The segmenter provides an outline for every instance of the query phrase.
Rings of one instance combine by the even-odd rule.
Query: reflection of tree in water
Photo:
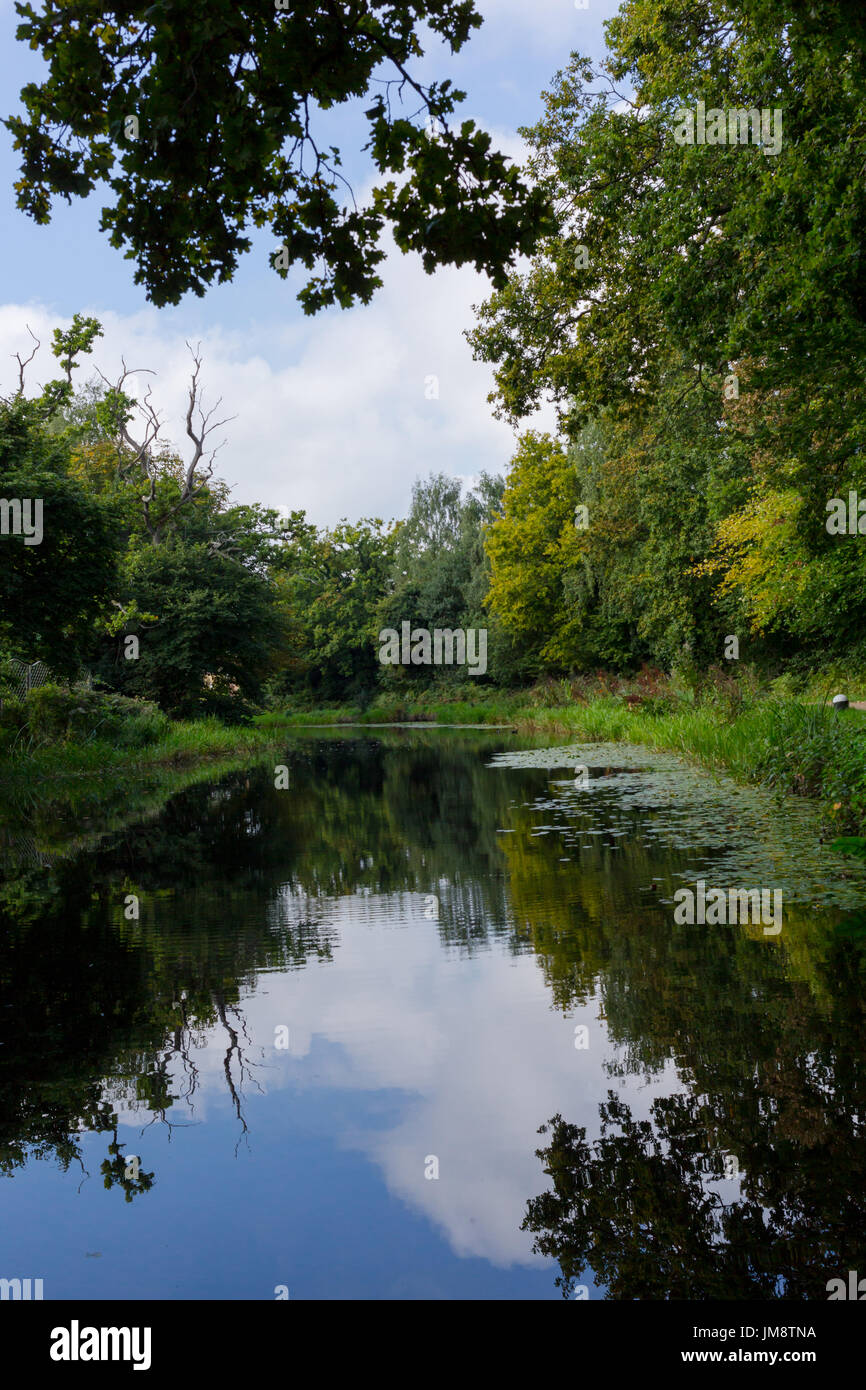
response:
[[[445,881],[454,888],[435,930],[468,948],[496,922],[504,930],[507,903],[496,831],[509,799],[503,778],[488,772],[478,745],[455,748],[446,756],[422,735],[385,747],[378,739],[302,743],[292,750],[292,791],[276,791],[271,770],[254,769],[184,789],[168,801],[160,815],[110,832],[99,842],[45,862],[14,855],[13,873],[0,882],[0,991],[0,1168],[9,1173],[31,1157],[54,1158],[64,1167],[82,1164],[80,1134],[104,1132],[111,1140],[102,1176],[129,1196],[148,1190],[149,1182],[129,1179],[117,1133],[119,1104],[172,1132],[195,1117],[199,1049],[223,1036],[222,1074],[242,1140],[250,1131],[245,1096],[259,1083],[239,1000],[261,970],[303,969],[310,960],[330,962],[339,939],[319,903],[360,891],[429,893]],[[53,827],[42,807],[39,835],[60,847],[64,826]],[[122,903],[131,892],[140,899],[140,918],[126,921]]]
[[[186,1122],[169,1120],[167,1112],[180,1101],[193,1116],[195,1112],[194,1097],[199,1085],[199,1069],[193,1060],[192,1051],[208,1046],[208,1032],[217,1021],[226,1034],[228,1044],[223,1059],[223,1072],[233,1108],[242,1128],[237,1145],[249,1132],[243,1108],[243,1084],[251,1081],[262,1094],[262,1089],[254,1075],[257,1065],[241,1047],[241,1037],[249,1048],[252,1044],[240,1006],[228,1003],[224,989],[213,991],[201,1014],[191,1013],[185,989],[171,1007],[178,1012],[179,1020],[169,1038],[148,1069],[146,1059],[142,1059],[142,1069],[138,1077],[138,1093],[153,1114],[146,1128],[157,1122],[166,1126],[170,1143],[174,1128],[188,1127]],[[175,1095],[171,1090],[175,1062],[179,1065],[186,1086]]]
[[[120,1187],[128,1199],[151,1188],[153,1174],[128,1175],[124,1148],[117,1139],[119,1097],[127,1113],[138,1111],[167,1127],[169,1138],[179,1122],[170,1113],[179,1102],[193,1108],[200,1075],[195,1052],[217,1033],[226,1037],[223,1073],[242,1139],[248,1131],[244,1097],[255,1075],[249,1037],[240,1004],[242,983],[260,965],[272,966],[299,952],[291,932],[235,931],[219,910],[197,918],[195,906],[181,913],[180,932],[165,931],[165,907],[170,900],[164,841],[151,825],[113,838],[98,854],[88,854],[16,880],[3,898],[0,993],[0,1170],[9,1173],[32,1158],[54,1158],[63,1169],[78,1165],[86,1178],[80,1135],[105,1132],[111,1140],[101,1171],[106,1187]],[[143,922],[125,922],[121,909],[133,870],[147,877],[159,860],[163,869],[152,875],[150,889],[162,909],[143,914]],[[173,854],[202,872],[200,836],[175,834]]]
[[[231,1096],[236,1115],[241,1124],[243,1137],[247,1136],[248,1128],[242,1109],[242,1085],[245,1079],[253,1082],[261,1093],[261,1088],[253,1075],[255,1065],[245,1058],[240,1045],[238,1030],[227,1020],[230,1012],[238,1019],[244,1039],[249,1045],[250,1041],[243,1017],[239,1009],[228,1009],[224,997],[220,995],[216,1000],[218,1017],[229,1038],[229,1043],[223,1059],[223,1068],[227,1087]],[[232,1062],[236,1058],[238,1067],[239,1079],[236,1085],[232,1075]]]
[[[784,935],[772,945],[754,928],[677,928],[652,887],[656,875],[669,884],[683,865],[679,852],[646,845],[621,816],[616,851],[598,843],[580,848],[579,873],[527,833],[504,840],[516,930],[531,941],[555,1004],[565,1013],[596,1002],[605,1040],[616,1049],[603,1063],[610,1076],[649,1079],[674,1065],[684,1094],[655,1102],[650,1123],[636,1124],[623,1102],[612,1097],[602,1109],[601,1135],[590,1145],[584,1133],[557,1115],[549,1124],[547,1147],[540,1152],[554,1189],[530,1201],[524,1228],[536,1235],[536,1250],[559,1259],[565,1294],[589,1268],[613,1298],[826,1298],[827,1279],[866,1265],[866,1144],[866,942],[850,917],[786,903]],[[736,1157],[741,1176],[738,1190],[728,1182],[716,1191],[709,1175],[723,1179],[725,1154]],[[533,814],[523,809],[514,820],[529,829]]]
[[[127,1201],[151,1189],[154,1173],[129,1171],[129,1159],[118,1139],[119,1102],[126,1113],[150,1114],[141,1133],[154,1123],[165,1124],[169,1137],[182,1121],[172,1120],[171,1109],[180,1101],[193,1113],[200,1072],[194,1055],[218,1029],[227,1038],[222,1071],[243,1138],[248,1130],[243,1097],[256,1069],[236,987],[223,981],[219,959],[209,975],[200,959],[195,994],[175,988],[177,961],[155,959],[141,943],[132,951],[104,917],[94,910],[79,917],[64,915],[14,928],[5,935],[2,968],[3,1004],[0,1023],[0,1172],[11,1173],[31,1158],[54,1158],[64,1170],[77,1163],[86,1179],[80,1136],[85,1132],[109,1134],[108,1153],[100,1168],[106,1188],[120,1187]]]
[[[611,1092],[600,1108],[600,1135],[588,1144],[585,1130],[554,1116],[539,1132],[550,1136],[546,1147],[537,1151],[553,1188],[530,1200],[522,1227],[535,1235],[534,1250],[560,1262],[557,1284],[568,1298],[585,1271],[590,1268],[610,1299],[824,1299],[828,1278],[866,1263],[866,1214],[863,1145],[858,1133],[844,1154],[836,1144],[777,1145],[769,1155],[757,1149],[738,1156],[742,1166],[738,1191],[725,1197],[711,1185],[725,1177],[725,1152],[716,1146],[715,1117],[704,1100],[684,1094],[655,1100],[649,1121],[636,1121],[625,1101]],[[772,1115],[768,1106],[765,1142],[771,1145]]]
[[[113,1124],[113,1138],[108,1147],[108,1157],[99,1165],[105,1189],[117,1186],[123,1189],[126,1203],[131,1202],[135,1196],[150,1190],[153,1185],[154,1174],[142,1171],[136,1157],[128,1156],[122,1151],[127,1147],[118,1141],[116,1117],[112,1116]]]
[[[658,872],[668,881],[684,864],[682,852],[644,844],[633,816],[598,802],[620,835],[565,851],[555,835],[530,837],[540,818],[549,822],[547,771],[492,770],[486,765],[501,743],[491,736],[439,749],[438,735],[413,732],[404,739],[313,740],[293,746],[291,790],[276,791],[271,770],[234,773],[173,796],[158,818],[111,833],[101,844],[0,886],[0,991],[0,1166],[8,1171],[34,1155],[79,1163],[78,1131],[116,1132],[112,1090],[172,1134],[174,1105],[193,1110],[200,1081],[197,1054],[207,1041],[221,1048],[222,1074],[242,1142],[250,1129],[246,1099],[256,1084],[256,1065],[240,1004],[262,971],[296,970],[335,959],[341,941],[329,904],[352,894],[439,894],[441,912],[429,928],[445,946],[470,954],[497,936],[511,953],[535,953],[554,1006],[563,1012],[598,998],[618,1052],[611,1072],[652,1074],[672,1062],[699,1109],[706,1151],[737,1154],[749,1200],[761,1204],[775,1166],[797,1196],[793,1221],[802,1227],[811,1201],[815,1229],[832,1231],[839,1211],[862,1226],[859,1199],[843,1199],[838,1172],[861,1173],[855,1116],[866,1114],[863,944],[844,938],[815,914],[788,912],[778,946],[741,932],[675,931],[650,886]],[[688,1182],[676,1211],[694,1208],[706,1246],[731,1236],[708,1234],[703,1200]],[[754,1229],[759,1286],[776,1288],[757,1248],[767,1237]],[[140,919],[126,921],[122,902],[132,892],[140,898]],[[832,1251],[849,1248],[843,1237],[824,1246],[833,1273]],[[822,1210],[822,1166],[830,1174],[826,1212]]]

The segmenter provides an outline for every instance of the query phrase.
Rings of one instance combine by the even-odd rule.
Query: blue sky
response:
[[[212,288],[202,300],[188,294],[178,306],[156,310],[133,282],[134,268],[99,230],[100,192],[84,202],[57,202],[51,225],[38,228],[15,207],[13,184],[19,172],[6,128],[0,130],[0,233],[3,249],[0,289],[0,392],[12,389],[15,367],[9,355],[28,346],[27,323],[44,344],[31,370],[33,386],[54,374],[48,346],[51,330],[79,311],[97,316],[106,330],[89,362],[114,379],[123,353],[129,365],[156,369],[152,390],[165,421],[164,435],[183,450],[182,413],[189,361],[186,341],[201,342],[207,405],[222,396],[220,415],[236,416],[225,429],[218,471],[231,485],[237,501],[306,509],[311,520],[331,525],[341,517],[405,515],[413,479],[439,469],[465,477],[506,468],[515,443],[510,429],[493,419],[486,398],[491,385],[490,369],[473,361],[462,332],[474,322],[471,307],[489,294],[489,282],[469,268],[425,275],[418,258],[393,252],[383,266],[384,287],[369,306],[305,317],[295,299],[299,281],[280,281],[267,263],[274,239],[260,234],[231,284]],[[603,22],[618,9],[618,0],[589,0],[585,10],[570,0],[476,0],[485,22],[457,57],[435,42],[417,71],[425,80],[447,76],[468,95],[460,111],[488,129],[507,153],[520,155],[518,127],[536,122],[541,110],[540,94],[574,49],[598,58],[604,51]],[[17,91],[41,72],[41,59],[14,37],[17,18],[11,0],[0,0],[0,83],[4,115],[17,106]],[[369,171],[359,150],[366,137],[363,119],[354,108],[337,117],[345,168],[356,188],[362,188]],[[431,396],[430,376],[438,379],[438,398]]]

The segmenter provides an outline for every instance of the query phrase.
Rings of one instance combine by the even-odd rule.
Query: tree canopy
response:
[[[61,440],[46,434],[38,409],[31,402],[15,399],[0,403],[0,496],[5,504],[26,504],[31,510],[32,544],[23,532],[0,534],[0,646],[9,654],[28,661],[40,659],[64,673],[74,673],[88,649],[93,624],[109,600],[116,577],[118,549],[107,512],[68,471],[68,451]],[[40,519],[37,534],[35,507]]]
[[[457,672],[377,663],[378,630],[489,628],[487,680],[503,684],[606,667],[623,673],[648,662],[672,670],[746,658],[811,663],[866,654],[866,563],[856,499],[866,494],[866,329],[861,172],[866,156],[866,21],[843,6],[792,2],[781,15],[767,0],[629,0],[607,27],[609,57],[598,67],[576,53],[545,95],[541,120],[524,133],[531,155],[508,200],[497,193],[477,224],[460,199],[482,197],[486,154],[466,185],[443,123],[457,97],[446,83],[414,94],[442,120],[436,138],[384,102],[371,107],[378,164],[404,180],[370,205],[396,226],[426,199],[448,206],[424,222],[428,267],[487,246],[484,217],[524,219],[528,206],[516,186],[531,185],[540,238],[530,261],[500,280],[468,336],[476,356],[494,368],[496,411],[520,428],[546,398],[558,411],[555,431],[524,430],[505,481],[484,477],[468,491],[446,461],[414,489],[407,517],[394,524],[348,518],[324,529],[296,509],[281,532],[267,508],[234,509],[216,477],[195,353],[186,456],[160,447],[157,415],[128,393],[127,374],[74,391],[78,363],[101,329],[82,314],[52,342],[62,375],[42,393],[45,438],[68,441],[63,473],[100,507],[123,556],[100,639],[114,644],[98,665],[117,664],[123,635],[157,636],[157,618],[170,593],[175,672],[187,637],[196,651],[196,691],[205,675],[235,686],[249,658],[248,694],[364,702],[385,685],[394,690],[453,680]],[[292,45],[303,8],[261,16],[240,43],[245,11],[202,13],[187,4],[124,12],[121,26],[96,22],[97,10],[77,1],[41,15],[22,7],[36,44],[51,38],[52,76],[29,96],[33,130],[16,129],[43,171],[18,190],[26,200],[80,168],[119,149],[118,197],[145,220],[162,211],[166,190],[151,196],[148,178],[178,162],[165,265],[191,257],[202,288],[215,268],[207,217],[241,226],[240,189],[251,170],[282,170],[255,206],[282,234],[284,210],[308,229],[292,244],[306,265],[312,189],[335,173],[285,165],[284,143],[307,141],[306,118],[349,99],[348,62],[292,69],[288,54],[337,54],[346,39],[361,88],[380,79],[373,51],[419,58],[416,21],[460,46],[475,26],[470,5],[351,6],[357,25],[327,7]],[[324,219],[313,239],[330,266],[307,308],[372,289],[375,236],[347,281],[337,267],[349,243],[331,238]],[[216,612],[229,593],[261,633],[273,631],[268,659],[242,631],[210,646],[188,600],[196,592],[211,594]],[[284,109],[305,110],[301,133],[275,116],[273,148],[251,137],[248,159],[222,166],[250,132],[272,129],[259,118],[268,76],[282,75]],[[144,680],[146,666],[119,665],[123,684],[179,709],[191,702]],[[148,137],[132,141],[117,126],[133,95],[144,104]],[[203,239],[183,242],[208,177],[226,196],[207,199]],[[211,64],[219,70],[205,97],[178,96],[180,79],[202,82]],[[706,138],[682,142],[683,115],[701,110]],[[199,132],[204,159],[193,160],[179,109]],[[73,90],[68,65],[74,53],[89,95]],[[854,527],[829,526],[827,513],[849,515],[854,496]],[[171,31],[191,38],[185,50],[165,46]],[[228,87],[225,54],[238,50]]]
[[[519,630],[518,604],[503,605],[507,550],[518,546],[517,497],[525,485],[527,452],[574,449],[590,422],[601,431],[588,525],[574,546],[545,551],[544,569],[556,601],[543,635],[547,659],[559,665],[650,657],[667,666],[679,659],[718,660],[730,633],[783,651],[850,650],[863,626],[862,548],[853,537],[829,534],[827,506],[863,486],[866,404],[863,386],[866,328],[861,171],[866,154],[866,53],[863,16],[843,7],[793,3],[780,9],[761,0],[629,0],[607,27],[609,55],[599,68],[577,53],[544,96],[544,115],[524,136],[532,149],[528,168],[556,205],[556,230],[543,237],[531,263],[481,306],[470,338],[476,357],[494,366],[496,412],[519,425],[546,398],[558,407],[560,440],[520,446],[505,498],[505,523],[493,530],[493,592],[513,633]],[[703,103],[706,139],[682,143],[676,127]],[[528,484],[528,497],[543,510],[551,501],[537,479]],[[593,596],[602,633],[589,623],[583,591]],[[632,625],[626,646],[612,641],[622,618]],[[573,481],[585,484],[577,461]]]
[[[201,296],[210,284],[231,279],[241,255],[252,248],[248,229],[268,227],[277,240],[270,261],[283,278],[296,263],[311,273],[299,297],[307,314],[331,304],[367,303],[380,284],[383,230],[388,224],[401,251],[418,250],[429,273],[438,265],[471,263],[501,284],[513,254],[531,250],[546,212],[543,198],[471,120],[451,120],[463,96],[447,79],[424,84],[411,72],[424,56],[418,31],[424,26],[456,54],[482,21],[470,0],[352,0],[338,5],[231,3],[226,0],[142,0],[117,6],[100,0],[45,1],[43,5],[18,2],[18,37],[43,54],[49,73],[22,90],[23,113],[5,119],[22,159],[17,205],[41,224],[50,220],[52,199],[85,196],[104,181],[113,199],[102,211],[102,227],[136,264],[135,278],[156,305],[176,304],[187,290]],[[358,205],[343,173],[340,149],[327,143],[327,111],[367,98],[368,149],[378,180],[366,205]]]

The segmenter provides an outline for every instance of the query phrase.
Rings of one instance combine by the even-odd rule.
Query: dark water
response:
[[[603,1298],[826,1298],[827,1280],[866,1266],[864,1175],[866,939],[858,879],[820,849],[807,821],[792,829],[778,809],[704,780],[649,759],[624,767],[586,748],[590,788],[574,786],[573,755],[504,757],[527,740],[466,731],[379,731],[367,734],[298,736],[283,755],[290,786],[276,789],[273,764],[181,790],[160,812],[65,855],[10,836],[0,904],[0,1277],[43,1278],[45,1297],[294,1299],[557,1298]],[[787,892],[783,932],[772,938],[753,925],[675,926],[671,893],[700,876],[735,883],[764,863]]]

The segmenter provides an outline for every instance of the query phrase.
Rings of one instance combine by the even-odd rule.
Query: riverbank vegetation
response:
[[[767,683],[736,681],[721,672],[706,674],[693,687],[669,680],[660,672],[643,671],[637,679],[625,680],[601,673],[582,681],[547,681],[528,690],[492,691],[488,698],[469,703],[457,693],[449,700],[423,691],[414,699],[376,703],[365,709],[351,706],[295,709],[263,715],[257,722],[263,728],[403,722],[489,725],[589,742],[629,742],[674,752],[709,769],[722,769],[741,782],[765,786],[779,792],[818,799],[829,831],[853,833],[866,827],[866,711],[851,709],[838,712],[828,703],[826,682],[805,687],[798,699],[787,693],[788,680]]]
[[[533,259],[479,307],[469,343],[494,372],[493,408],[521,431],[506,477],[452,478],[445,468],[415,482],[404,519],[354,518],[323,528],[301,512],[235,504],[215,473],[219,409],[205,404],[200,354],[193,352],[186,452],[165,443],[157,414],[127,368],[74,389],[74,376],[102,328],[79,314],[51,343],[61,375],[30,396],[22,359],[17,390],[0,403],[0,495],[39,501],[44,512],[4,531],[0,591],[0,759],[43,765],[49,740],[81,768],[214,750],[222,736],[211,720],[249,727],[249,747],[280,723],[435,716],[453,722],[501,722],[588,737],[639,739],[784,789],[818,796],[848,829],[861,823],[866,805],[863,721],[853,711],[837,718],[822,702],[836,684],[866,694],[866,575],[859,495],[866,492],[866,419],[862,167],[866,71],[862,20],[794,5],[784,17],[762,3],[704,6],[654,1],[625,7],[607,27],[608,60],[599,72],[576,53],[544,94],[541,120],[522,132],[529,151],[526,173],[552,214],[538,226]],[[486,669],[380,662],[381,632],[486,629]],[[734,112],[737,139],[684,143],[674,136],[679,112]],[[20,691],[21,669],[40,661],[51,676],[51,692]],[[542,401],[556,405],[556,429],[547,433],[525,426]],[[771,142],[763,135],[762,112],[780,113]]]
[[[226,725],[213,716],[192,721],[172,721],[153,704],[75,685],[71,689],[47,683],[21,699],[5,699],[0,708],[0,858],[7,858],[12,840],[27,831],[26,841],[43,853],[57,841],[83,843],[119,823],[160,811],[170,795],[203,778],[212,778],[270,756],[280,741],[277,731]]]

